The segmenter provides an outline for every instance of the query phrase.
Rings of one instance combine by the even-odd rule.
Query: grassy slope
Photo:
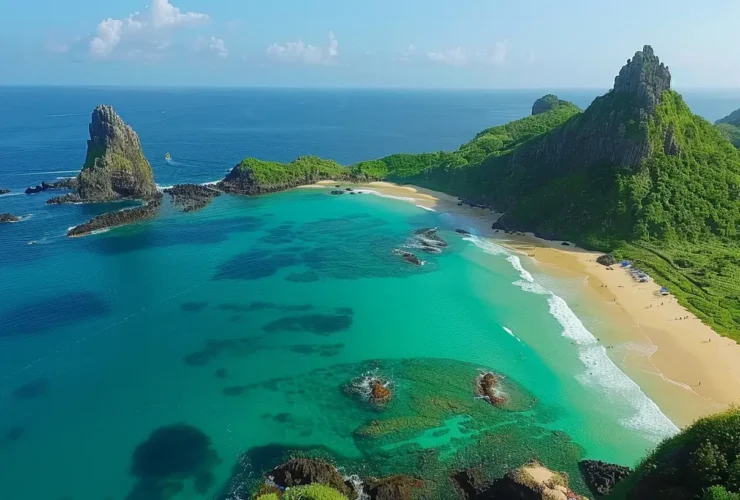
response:
[[[740,410],[733,409],[723,413],[701,419],[678,435],[664,441],[651,454],[646,457],[631,475],[616,487],[609,500],[669,499],[681,500],[685,499],[702,498],[702,493],[714,485],[735,492],[740,492]]]

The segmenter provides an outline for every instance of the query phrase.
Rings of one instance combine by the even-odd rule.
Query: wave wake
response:
[[[632,380],[609,358],[605,347],[599,344],[595,336],[590,332],[562,298],[540,285],[522,265],[518,256],[512,254],[504,248],[492,242],[471,235],[464,239],[472,242],[483,251],[492,255],[507,255],[507,260],[519,274],[521,279],[512,283],[527,292],[548,296],[549,314],[555,318],[562,328],[562,335],[578,346],[578,355],[586,370],[575,377],[582,385],[593,388],[603,393],[608,400],[615,395],[628,402],[635,412],[631,417],[621,419],[620,423],[625,427],[641,431],[656,442],[677,433],[679,429],[641,389],[636,383]]]

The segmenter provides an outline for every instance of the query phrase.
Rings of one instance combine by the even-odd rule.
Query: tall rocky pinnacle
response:
[[[82,201],[106,201],[124,198],[149,199],[157,195],[157,191],[151,166],[144,156],[138,136],[116,113],[111,106],[102,105],[95,108],[89,128],[90,137],[88,141],[86,161],[79,175],[78,195]]]
[[[615,80],[613,91],[616,95],[622,93],[634,95],[643,107],[651,114],[653,114],[664,91],[670,89],[671,79],[669,68],[660,62],[650,45],[645,45],[642,51],[637,51],[632,59],[627,61],[627,65],[623,66]]]

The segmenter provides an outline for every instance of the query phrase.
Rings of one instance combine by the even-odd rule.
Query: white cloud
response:
[[[327,65],[336,63],[339,56],[339,44],[334,34],[331,30],[328,35],[328,42],[326,47],[320,47],[304,43],[300,40],[296,42],[287,42],[283,44],[274,43],[268,46],[266,50],[266,56],[277,61],[289,63],[317,64],[323,64]]]
[[[401,60],[410,60],[416,53],[416,47],[412,44],[411,44],[401,51]]]
[[[183,12],[178,8],[171,4],[169,0],[153,0],[151,7],[142,12],[136,12],[122,19],[107,18],[98,24],[94,37],[89,41],[89,53],[91,57],[97,59],[118,58],[137,59],[147,57],[165,49],[169,46],[173,30],[181,27],[196,26],[207,22],[209,18],[207,14],[195,12]]]
[[[70,48],[70,43],[62,42],[54,40],[50,40],[46,42],[45,47],[46,51],[56,54],[64,54],[69,52],[71,47]]]
[[[225,41],[223,39],[212,36],[210,37],[199,37],[196,41],[196,51],[201,52],[209,52],[214,54],[218,57],[224,59],[228,57],[228,52]]]
[[[485,51],[479,51],[469,55],[467,49],[461,46],[438,52],[427,52],[429,60],[454,66],[465,66],[469,64],[499,66],[505,64],[508,57],[508,41],[502,41],[495,44],[492,49]]]
[[[468,57],[466,49],[461,46],[440,52],[428,52],[427,55],[430,60],[435,62],[439,62],[454,66],[465,66],[468,62]]]
[[[508,41],[503,41],[501,42],[497,42],[491,50],[477,54],[478,61],[484,64],[497,65],[502,65],[506,62],[508,55]]]

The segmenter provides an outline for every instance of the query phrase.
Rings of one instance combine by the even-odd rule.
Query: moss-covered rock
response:
[[[102,105],[95,108],[89,127],[89,138],[85,163],[78,177],[78,193],[82,201],[100,202],[126,198],[149,199],[157,193],[151,166],[144,156],[138,136],[116,113],[111,106]]]

